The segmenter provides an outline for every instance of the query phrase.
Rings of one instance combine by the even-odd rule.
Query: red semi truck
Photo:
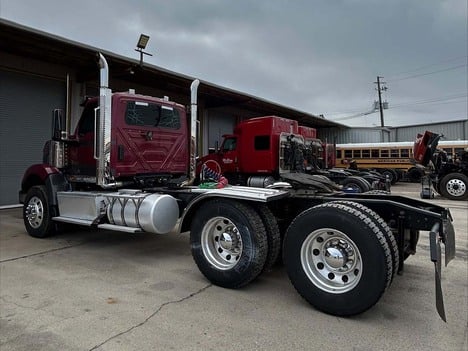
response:
[[[42,238],[61,230],[61,222],[130,233],[143,232],[162,234],[190,231],[191,251],[195,262],[204,276],[214,284],[228,288],[238,288],[252,281],[277,260],[282,246],[283,260],[292,283],[301,296],[318,309],[331,314],[345,316],[361,313],[375,304],[390,285],[397,272],[402,272],[404,259],[415,251],[420,231],[430,231],[431,260],[436,264],[436,308],[445,321],[440,282],[440,244],[445,244],[446,262],[450,261],[455,255],[455,238],[449,210],[417,200],[391,195],[346,194],[336,190],[330,191],[310,181],[277,184],[277,189],[229,186],[219,189],[209,189],[195,186],[197,98],[198,80],[192,82],[190,118],[186,118],[186,107],[169,100],[136,94],[132,91],[114,94],[108,86],[109,70],[104,56],[99,54],[100,77],[100,96],[87,101],[75,131],[71,133],[65,128],[63,114],[54,113],[52,140],[46,143],[44,163],[29,166],[23,177],[19,194],[26,230],[31,236]],[[280,139],[267,134],[254,141],[259,149],[256,160],[266,170],[277,169],[276,162],[281,162],[280,168],[286,167],[286,160],[271,159],[262,149],[270,143],[280,144]],[[235,168],[237,160],[226,153],[225,157]],[[280,235],[279,222],[287,229],[284,235]],[[251,167],[253,162],[246,159],[245,167]]]
[[[366,192],[372,190],[389,190],[389,185],[381,175],[376,176],[368,172],[358,172],[354,174],[349,171],[332,169],[335,164],[335,154],[333,144],[325,145],[321,140],[316,138],[316,131],[313,127],[299,126],[297,121],[275,116],[263,116],[242,121],[235,127],[233,134],[225,135],[220,149],[199,159],[197,165],[197,171],[199,175],[203,167],[208,167],[218,173],[222,173],[232,184],[255,186],[268,186],[275,182],[284,180],[289,181],[302,182],[307,179],[311,182],[316,182],[330,190],[341,190],[337,183],[354,192]]]

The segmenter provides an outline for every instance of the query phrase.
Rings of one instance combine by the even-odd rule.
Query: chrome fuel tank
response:
[[[150,233],[163,234],[169,233],[174,227],[179,216],[179,210],[177,202],[175,198],[166,194],[149,194],[137,193],[133,194],[123,193],[106,194],[109,201],[107,209],[107,214],[110,224],[138,228]]]

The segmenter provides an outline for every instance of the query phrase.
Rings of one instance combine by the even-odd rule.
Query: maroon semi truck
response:
[[[282,247],[282,256],[289,278],[296,289],[310,304],[327,313],[343,316],[358,314],[372,307],[390,286],[397,272],[402,272],[405,258],[414,253],[420,231],[430,231],[431,259],[436,265],[436,308],[445,321],[440,279],[441,243],[445,244],[446,263],[453,258],[455,252],[454,233],[449,210],[417,200],[390,195],[347,194],[336,190],[330,191],[312,182],[275,184],[274,188],[231,186],[211,189],[195,186],[197,98],[198,80],[192,82],[190,118],[185,107],[167,99],[139,95],[134,92],[114,93],[108,87],[109,70],[104,56],[99,54],[101,96],[87,100],[75,131],[71,134],[64,126],[64,117],[58,112],[54,113],[52,139],[46,144],[44,162],[28,168],[23,177],[19,194],[23,207],[24,225],[31,236],[41,238],[51,235],[62,229],[62,222],[95,228],[133,233],[143,232],[162,234],[190,231],[190,242],[193,258],[202,273],[211,283],[228,288],[238,288],[248,284],[277,261]],[[280,139],[275,140],[266,135],[256,141],[261,148],[270,143],[280,143]],[[278,161],[264,157],[255,162],[263,162],[266,170]],[[280,222],[286,233],[280,233]]]

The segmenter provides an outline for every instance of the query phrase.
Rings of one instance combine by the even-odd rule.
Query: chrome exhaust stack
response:
[[[196,177],[196,162],[197,140],[197,99],[198,87],[201,82],[197,79],[192,82],[191,87],[191,114],[190,131],[189,152],[190,156],[189,165],[189,170],[188,179],[182,183],[182,186],[192,185]]]
[[[100,82],[100,94],[99,107],[95,109],[95,128],[94,151],[94,157],[96,160],[96,184],[104,188],[113,188],[118,186],[119,184],[114,182],[113,176],[110,171],[111,135],[111,118],[112,112],[111,108],[112,100],[112,91],[109,87],[109,69],[108,64],[104,56],[99,52]]]

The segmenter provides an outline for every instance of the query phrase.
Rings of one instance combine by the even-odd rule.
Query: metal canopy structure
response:
[[[0,52],[21,56],[49,63],[72,67],[78,72],[77,80],[81,82],[98,79],[97,60],[97,52],[102,52],[106,57],[109,63],[111,75],[110,79],[117,79],[155,88],[165,92],[187,97],[190,85],[194,78],[153,65],[147,64],[140,66],[139,61],[57,36],[27,27],[4,19],[0,19]],[[315,115],[301,111],[257,97],[210,83],[202,80],[199,90],[199,97],[205,109],[235,106],[250,111],[256,115],[274,115],[297,120],[303,125],[319,128],[329,128],[333,127],[344,128],[348,127]],[[189,101],[180,101],[185,104]]]

